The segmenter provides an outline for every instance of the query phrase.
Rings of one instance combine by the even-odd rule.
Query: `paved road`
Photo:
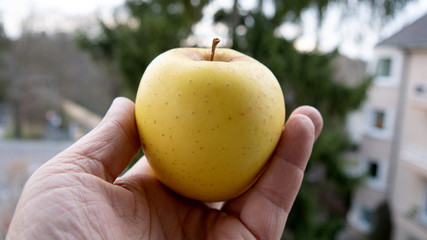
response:
[[[36,170],[33,168],[38,168],[42,164],[72,144],[72,142],[68,141],[40,141],[14,140],[10,141],[0,140],[0,164],[2,167],[0,168],[0,172],[7,170],[4,168],[11,164],[18,162],[23,162],[28,164],[29,170]],[[4,175],[0,173],[0,181],[2,181]]]
[[[72,142],[66,141],[19,141],[15,140],[11,141],[0,140],[0,239],[4,238],[15,206],[23,187],[29,176],[40,166],[45,162],[72,144]]]

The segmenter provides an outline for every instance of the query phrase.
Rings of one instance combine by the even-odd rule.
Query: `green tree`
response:
[[[5,70],[5,65],[3,61],[3,53],[7,48],[9,45],[9,40],[5,34],[4,30],[3,25],[4,24],[0,23],[0,102],[5,101],[7,97],[7,95],[8,83],[7,83],[3,73]]]
[[[391,239],[392,231],[393,227],[389,203],[385,201],[380,204],[377,207],[374,212],[373,217],[373,231],[368,235],[367,240],[387,240]]]
[[[186,39],[192,32],[192,26],[201,19],[203,7],[210,1],[206,0],[161,0],[155,1],[127,0],[125,4],[125,8],[117,12],[116,22],[111,26],[100,20],[99,24],[102,33],[92,38],[85,32],[79,32],[77,36],[78,43],[84,48],[90,50],[95,58],[100,60],[107,61],[108,64],[117,65],[122,74],[125,81],[125,94],[133,98],[135,95],[144,70],[153,59],[161,53],[169,49],[179,47],[182,41]],[[127,15],[125,21],[121,21],[119,16],[124,14]]]

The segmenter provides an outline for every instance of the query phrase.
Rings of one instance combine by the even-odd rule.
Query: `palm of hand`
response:
[[[144,158],[121,177],[118,176],[137,152],[140,145],[134,120],[133,103],[124,99],[119,99],[110,109],[103,121],[97,128],[66,150],[46,163],[28,181],[24,189],[12,220],[7,239],[53,239],[57,238],[76,239],[256,239],[277,239],[281,236],[287,216],[301,184],[304,169],[310,155],[312,146],[322,127],[321,115],[313,109],[307,107],[296,110],[288,120],[285,131],[275,153],[270,160],[268,167],[255,185],[245,193],[237,198],[226,202],[220,209],[208,204],[184,198],[169,191],[157,181]]]
[[[35,198],[29,198],[25,205],[28,208],[43,209],[44,215],[40,220],[47,218],[56,224],[55,228],[44,229],[45,236],[39,235],[40,239],[55,236],[59,238],[66,236],[77,239],[226,239],[249,239],[254,237],[237,218],[200,202],[183,198],[169,191],[159,183],[150,171],[138,173],[134,170],[147,167],[142,159],[130,172],[118,179],[112,184],[92,175],[78,172],[66,175],[56,170],[54,166],[49,167],[47,173],[38,173],[41,177],[30,182]],[[66,230],[73,226],[72,233]],[[56,198],[52,199],[53,194]]]

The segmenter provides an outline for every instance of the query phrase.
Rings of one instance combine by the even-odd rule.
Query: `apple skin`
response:
[[[277,80],[271,71],[261,63],[250,57],[230,49],[217,49],[214,61],[209,61],[211,50],[206,48],[176,48],[165,52],[154,59],[144,72],[137,94],[135,111],[137,126],[141,140],[142,148],[157,178],[170,189],[183,196],[202,201],[225,201],[242,194],[256,181],[279,141],[285,121],[285,106],[283,93]]]

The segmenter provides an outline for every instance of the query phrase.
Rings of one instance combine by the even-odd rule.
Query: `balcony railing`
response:
[[[403,149],[402,153],[402,157],[407,167],[411,169],[412,171],[417,173],[427,178],[427,149],[421,147],[417,147],[411,146],[413,147],[407,147]],[[426,110],[427,108],[427,102],[426,104]]]
[[[414,86],[414,91],[410,93],[409,101],[410,101],[412,107],[423,110],[427,110],[427,85],[425,84],[418,84]]]
[[[405,228],[406,230],[407,231],[417,235],[422,238],[419,239],[425,239],[427,235],[427,218],[426,214],[422,212],[422,207],[420,206],[413,206],[413,207],[409,209],[406,213],[402,211],[401,215],[403,222],[401,222],[401,227]]]
[[[427,98],[421,97],[411,97],[410,99],[411,107],[421,110],[427,110]]]

